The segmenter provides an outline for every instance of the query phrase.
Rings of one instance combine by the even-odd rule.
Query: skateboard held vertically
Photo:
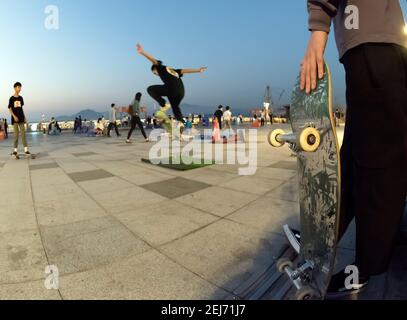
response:
[[[340,164],[339,145],[336,133],[332,109],[332,88],[329,68],[326,64],[324,77],[319,81],[316,89],[308,95],[300,89],[300,81],[299,78],[294,89],[290,109],[290,118],[292,133],[287,133],[280,129],[272,131],[268,138],[270,144],[275,147],[280,147],[287,143],[293,151],[297,154],[299,190],[301,237],[299,249],[299,262],[298,266],[288,259],[280,260],[277,265],[279,271],[287,274],[297,290],[296,296],[297,300],[312,299],[324,299],[333,273],[338,239],[338,231],[340,208]],[[290,234],[285,230],[286,235]]]

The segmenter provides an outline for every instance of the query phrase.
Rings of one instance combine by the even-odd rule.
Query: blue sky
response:
[[[144,92],[144,103],[152,108],[152,101],[147,97],[146,88],[152,84],[157,84],[161,81],[150,73],[150,65],[135,53],[135,43],[141,42],[146,50],[173,67],[192,67],[209,66],[208,72],[203,75],[190,75],[184,78],[188,95],[183,102],[214,107],[220,104],[226,104],[239,108],[249,108],[261,105],[266,85],[271,85],[274,89],[275,101],[285,88],[281,103],[289,101],[290,95],[308,39],[306,5],[306,0],[142,0],[22,0],[1,0],[0,38],[2,42],[0,85],[1,116],[6,115],[6,105],[15,81],[23,82],[23,95],[26,101],[26,111],[33,118],[43,113],[48,116],[74,113],[87,107],[100,111],[107,109],[111,102],[126,106],[137,91]],[[344,75],[333,40],[331,39],[326,56],[332,70],[334,81],[334,97],[337,102],[344,103]],[[44,8],[50,4],[57,5],[60,11],[60,29],[56,31],[46,30],[44,26],[45,15]],[[407,8],[402,0],[404,12]]]

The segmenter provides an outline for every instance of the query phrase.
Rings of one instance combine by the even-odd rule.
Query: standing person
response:
[[[341,113],[339,109],[337,108],[335,112],[336,126],[339,127],[340,127],[340,125]]]
[[[223,107],[224,106],[220,105],[214,114],[215,117],[217,118],[219,125],[220,130],[222,130],[223,124],[222,122],[223,118]]]
[[[114,127],[117,137],[120,137],[121,136],[118,129],[116,115],[117,111],[116,110],[114,102],[111,106],[111,109],[109,115],[109,123],[107,132],[107,136],[110,137],[111,137],[110,133],[112,129]],[[103,119],[102,120],[103,122]]]
[[[264,109],[261,113],[261,126],[265,126],[265,115],[266,117],[265,113]]]
[[[8,122],[6,118],[4,120],[4,124],[5,138],[8,139]]]
[[[138,126],[146,142],[150,142],[149,141],[145,132],[143,124],[140,118],[140,103],[142,95],[140,92],[136,94],[135,98],[129,107],[129,114],[131,118],[131,127],[127,137],[126,143],[131,143],[130,139],[133,132],[136,127],[137,126]]]
[[[78,118],[76,117],[74,121],[74,124],[73,133],[76,134],[78,127]]]
[[[145,52],[141,45],[138,43],[137,48],[138,53],[144,56],[153,64],[151,69],[154,74],[160,77],[164,84],[165,85],[160,85],[150,86],[147,90],[150,96],[159,103],[161,109],[165,114],[171,107],[175,117],[182,125],[186,122],[185,121],[180,108],[181,103],[185,95],[185,90],[182,78],[185,74],[200,73],[205,72],[208,68],[204,67],[197,69],[173,69],[163,65],[162,61],[156,59],[149,54]],[[167,97],[170,103],[168,105],[163,97]]]
[[[232,130],[232,113],[229,106],[228,107],[227,105],[226,110],[223,115],[224,124],[224,128],[230,130]]]
[[[270,108],[269,112],[270,124],[273,125],[273,112]]]
[[[24,147],[24,151],[27,156],[32,154],[29,151],[26,136],[26,131],[25,127],[26,123],[26,118],[23,109],[24,104],[24,100],[22,96],[20,96],[22,85],[20,82],[14,83],[14,88],[15,92],[13,96],[9,98],[9,103],[8,108],[11,115],[11,122],[13,126],[14,132],[13,151],[13,155],[17,157],[18,155],[18,151],[19,137],[21,133],[22,142]]]
[[[359,270],[359,284],[350,289],[345,287],[345,280],[348,275],[342,271],[333,277],[328,290],[328,298],[346,294],[352,294],[366,287],[371,276],[379,275],[387,271],[398,236],[405,204],[407,185],[407,53],[406,47],[407,39],[403,32],[405,23],[399,1],[395,0],[355,0],[351,3],[358,8],[360,28],[349,28],[347,1],[320,0],[316,1],[308,0],[310,38],[308,47],[301,66],[301,88],[309,93],[316,88],[318,78],[322,79],[324,72],[324,52],[326,47],[332,20],[335,25],[335,33],[341,61],[345,68],[347,92],[347,115],[344,140],[341,152],[342,168],[342,203],[339,235],[342,237],[351,221],[356,217],[356,265]],[[379,131],[375,124],[380,122],[383,128]]]

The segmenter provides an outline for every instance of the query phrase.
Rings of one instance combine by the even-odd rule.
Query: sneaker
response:
[[[29,156],[27,155],[31,155],[32,154],[28,151],[26,151],[25,154],[25,155]]]
[[[327,293],[326,299],[337,299],[346,297],[358,294],[365,290],[369,282],[370,278],[368,277],[360,276],[359,280],[359,284],[353,284],[351,288],[346,288],[345,283],[347,279],[350,275],[345,273],[345,270],[343,270],[332,277]]]
[[[131,142],[128,138],[126,141],[127,144],[130,144]]]
[[[145,142],[148,143],[151,141],[149,139],[145,139]]]
[[[165,113],[167,113],[170,108],[171,108],[171,105],[167,103],[164,107],[161,107],[161,111]]]

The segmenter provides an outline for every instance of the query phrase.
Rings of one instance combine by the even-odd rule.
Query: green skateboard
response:
[[[160,120],[165,131],[171,135],[172,135],[172,121],[171,121],[166,113],[162,111],[157,111],[155,115],[158,120]]]
[[[276,148],[288,143],[293,151],[297,153],[298,163],[299,193],[301,229],[301,235],[300,246],[295,249],[300,251],[299,265],[295,267],[293,262],[287,259],[279,260],[278,265],[279,271],[287,274],[297,289],[296,296],[297,300],[312,299],[324,299],[333,273],[338,239],[338,231],[340,208],[340,162],[339,147],[332,110],[332,91],[329,67],[326,65],[324,78],[319,81],[316,89],[309,95],[300,90],[300,84],[298,80],[293,92],[290,111],[290,119],[293,132],[287,135],[283,130],[275,130],[269,134],[269,143]],[[294,249],[293,238],[286,226],[285,232]]]
[[[170,136],[171,137],[175,139],[182,139],[182,129],[178,126],[174,126],[172,121],[165,112],[164,112],[160,110],[155,113],[156,118],[161,122],[164,129]]]

